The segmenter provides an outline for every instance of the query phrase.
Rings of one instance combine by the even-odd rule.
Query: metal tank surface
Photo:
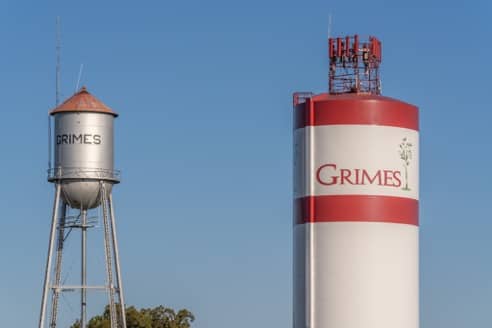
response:
[[[99,189],[101,180],[106,180],[113,183],[119,183],[119,172],[114,170],[113,122],[117,114],[112,111],[101,102],[88,93],[86,89],[83,89],[50,113],[54,118],[54,168],[50,169],[49,176],[49,181],[61,180],[62,184],[62,198],[73,208],[91,209],[100,205]],[[107,188],[112,188],[110,183]]]
[[[395,99],[381,96],[378,68],[381,60],[381,43],[374,37],[363,43],[356,37],[330,39],[330,92],[317,95],[306,93],[294,93],[294,209],[293,239],[294,243],[293,286],[293,328],[419,328],[419,116],[417,107]]]
[[[55,191],[44,279],[38,328],[67,326],[59,321],[66,319],[58,314],[65,309],[59,301],[64,292],[80,292],[80,316],[72,321],[78,320],[80,328],[86,328],[88,323],[88,291],[101,291],[107,293],[110,328],[126,328],[125,305],[112,192],[113,185],[120,182],[120,172],[114,170],[114,146],[113,125],[116,113],[83,88],[50,112],[49,131],[50,136],[48,181],[54,183]],[[105,274],[104,284],[96,285],[89,284],[88,276],[93,272],[87,270],[88,256],[89,231],[103,233],[103,246]],[[80,248],[80,284],[65,285],[64,276],[67,246],[73,247],[73,243],[66,244],[66,240],[72,236],[73,229],[81,231]],[[52,120],[54,125],[52,138]],[[71,258],[74,252],[68,252]],[[51,151],[54,147],[53,157]]]

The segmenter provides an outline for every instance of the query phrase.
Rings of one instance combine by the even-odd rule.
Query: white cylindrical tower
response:
[[[338,66],[343,66],[343,77],[337,86],[337,75],[332,80],[330,92],[318,95],[296,93],[294,106],[294,328],[419,328],[419,245],[418,210],[419,188],[419,132],[418,109],[413,105],[379,95],[379,81],[373,81],[363,86],[355,71],[353,81],[347,73],[347,69],[356,70],[360,64],[361,76],[371,75],[379,63],[381,46],[378,40],[360,45],[357,38],[339,38],[340,51],[330,42],[331,79],[337,72]]]

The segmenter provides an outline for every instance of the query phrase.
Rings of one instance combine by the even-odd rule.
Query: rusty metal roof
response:
[[[118,114],[111,109],[98,99],[87,91],[87,89],[84,85],[80,90],[71,97],[66,100],[61,104],[50,112],[51,115],[64,112],[90,112],[112,114],[110,115],[118,116]]]

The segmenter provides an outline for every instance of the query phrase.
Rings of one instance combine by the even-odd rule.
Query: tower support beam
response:
[[[123,327],[126,327],[126,315],[124,295],[122,280],[121,275],[121,271],[119,253],[117,236],[116,227],[112,195],[110,192],[109,197],[109,203],[111,227],[114,257],[115,261],[116,277],[118,289],[117,290],[119,296],[119,300],[121,320]]]
[[[60,222],[58,226],[58,233],[57,248],[55,264],[55,272],[54,283],[51,287],[52,291],[52,303],[50,323],[50,328],[55,328],[56,326],[58,310],[58,303],[60,294],[60,290],[54,286],[61,285],[61,277],[62,265],[63,253],[65,234],[65,222],[67,214],[68,209],[68,205],[63,201],[62,206],[63,211],[60,218]]]
[[[43,293],[42,297],[40,317],[39,322],[39,328],[44,328],[47,306],[47,300],[51,275],[51,267],[54,244],[58,222],[58,216],[60,197],[61,188],[61,184],[57,182],[53,208],[53,212],[48,249],[48,253],[46,265],[45,270],[45,277],[43,287]]]
[[[81,284],[83,287],[81,290],[81,328],[85,328],[87,320],[87,309],[86,311],[87,303],[87,291],[85,287],[87,284],[87,227],[88,229],[87,222],[87,210],[81,209]]]
[[[108,198],[105,181],[101,181],[101,200],[104,231],[105,260],[106,262],[106,274],[107,282],[109,289],[108,298],[109,296],[109,308],[111,323],[111,328],[116,328],[117,326],[116,319],[117,321],[115,298],[114,292],[113,271],[113,263],[111,251],[112,244],[111,240],[109,219],[108,206]]]

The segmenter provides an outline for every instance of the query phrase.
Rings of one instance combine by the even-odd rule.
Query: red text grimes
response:
[[[370,171],[360,168],[337,168],[337,164],[328,163],[319,167],[316,172],[316,178],[319,183],[326,186],[339,185],[374,185],[397,188],[402,186],[401,177],[401,172],[397,170],[382,169],[374,171]]]

